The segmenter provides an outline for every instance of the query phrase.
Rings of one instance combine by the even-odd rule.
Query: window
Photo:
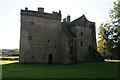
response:
[[[72,56],[73,54],[73,38],[70,38],[70,52]]]
[[[81,37],[83,34],[83,32],[81,32]]]
[[[50,40],[47,41],[50,42]]]
[[[34,56],[31,57],[34,59]]]
[[[81,48],[83,46],[83,42],[81,40]]]
[[[73,54],[73,46],[74,45],[70,46],[70,52],[72,56]]]
[[[33,26],[34,24],[33,20],[32,22],[31,20],[30,25]]]
[[[30,36],[29,35],[28,40],[32,40],[32,36]]]
[[[88,50],[91,51],[91,45],[89,45]]]

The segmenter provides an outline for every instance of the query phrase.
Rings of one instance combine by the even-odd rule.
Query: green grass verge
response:
[[[118,78],[119,76],[119,65],[120,63],[90,63],[86,62],[84,63],[75,64],[69,65],[55,65],[39,64],[18,64],[14,63],[14,64],[3,65],[2,70],[3,68],[3,78]]]

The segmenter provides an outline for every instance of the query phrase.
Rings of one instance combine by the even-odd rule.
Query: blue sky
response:
[[[29,10],[33,10],[37,11],[38,6],[39,7],[43,7],[45,8],[45,12],[52,13],[52,11],[57,11],[61,10],[62,14],[62,18],[64,18],[68,15],[72,16],[71,17],[71,20],[73,20],[85,14],[86,18],[91,21],[96,23],[96,32],[101,23],[108,21],[109,21],[109,12],[110,8],[113,8],[113,2],[117,0],[0,0],[0,12],[1,10],[0,17],[0,49],[8,49],[19,48],[19,44],[20,30],[20,10],[26,8],[24,7],[28,7]]]

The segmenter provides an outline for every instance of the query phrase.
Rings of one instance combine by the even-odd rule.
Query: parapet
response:
[[[58,14],[58,12],[54,12],[54,11],[51,13],[46,13],[44,12],[44,8],[40,7],[38,7],[38,11],[27,10],[29,9],[26,7],[25,6],[25,10],[21,10],[21,15],[25,15],[36,16],[46,18],[57,20],[60,20],[61,22],[61,13],[60,9]]]
[[[38,7],[38,12],[43,13],[44,13],[44,8],[40,7]]]

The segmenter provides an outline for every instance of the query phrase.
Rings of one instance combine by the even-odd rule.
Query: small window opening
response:
[[[83,46],[83,42],[81,40],[81,46]]]
[[[30,25],[33,26],[34,24],[33,20],[32,22],[31,20]]]
[[[32,40],[32,36],[29,36],[28,39],[31,40]]]
[[[44,60],[44,57],[43,58]]]
[[[83,34],[83,32],[81,32],[81,37]]]
[[[73,56],[73,46],[74,45],[70,46],[71,53]]]
[[[91,48],[91,45],[88,47]]]
[[[50,40],[47,41],[50,42]]]
[[[31,57],[34,59],[34,56]]]
[[[90,52],[91,50],[91,46],[90,44],[88,48],[89,50]]]
[[[72,56],[73,54],[73,38],[71,38],[70,41],[70,52]]]

